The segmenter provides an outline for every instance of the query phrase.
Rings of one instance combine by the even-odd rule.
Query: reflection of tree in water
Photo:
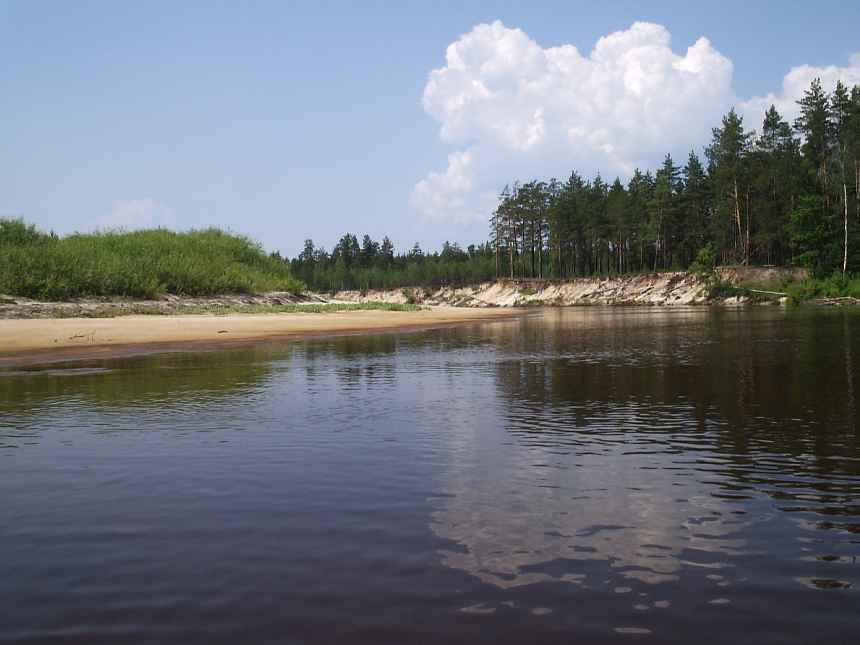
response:
[[[399,368],[409,372],[421,372],[437,368],[456,378],[456,365],[452,365],[452,356],[462,351],[473,351],[482,342],[489,344],[485,337],[477,338],[471,336],[461,328],[450,328],[421,333],[371,335],[367,336],[348,336],[322,340],[309,341],[301,345],[300,353],[304,360],[304,368],[310,386],[316,390],[324,386],[338,387],[343,393],[358,392],[375,387],[394,387]],[[335,379],[334,383],[329,380],[332,374]]]
[[[304,371],[310,393],[316,393],[331,387],[337,387],[346,392],[360,391],[366,386],[393,383],[395,372],[395,356],[402,344],[401,339],[391,333],[371,336],[347,336],[324,340],[309,341],[301,345],[300,353],[304,360]]]
[[[31,369],[0,372],[0,417],[5,425],[29,425],[42,414],[50,414],[66,405],[93,413],[127,414],[134,411],[141,412],[187,408],[189,413],[217,403],[228,404],[235,396],[245,399],[259,388],[272,374],[272,357],[285,355],[270,347],[261,347],[208,352],[156,354],[126,358],[96,360]]]
[[[585,559],[607,560],[625,577],[651,583],[671,580],[690,559],[714,566],[746,551],[758,522],[767,521],[776,510],[794,513],[813,528],[853,532],[858,514],[850,499],[857,494],[860,469],[852,396],[855,350],[850,330],[860,324],[860,316],[835,312],[741,312],[704,310],[676,312],[583,309],[549,311],[542,320],[494,328],[499,354],[495,372],[499,404],[453,446],[445,507],[434,515],[433,529],[464,548],[445,552],[445,563],[503,587],[550,579],[577,580],[578,562]],[[818,521],[834,513],[851,516],[839,523]],[[502,426],[513,442],[498,438]],[[758,503],[758,512],[743,510]]]
[[[89,360],[13,370],[0,371],[0,414],[38,410],[41,406],[71,398],[97,406],[114,407],[138,407],[176,405],[190,402],[201,403],[235,395],[246,395],[263,384],[278,369],[286,369],[297,356],[305,358],[304,365],[309,374],[324,359],[374,358],[393,354],[397,349],[397,338],[391,336],[351,337],[284,344],[272,343],[249,347],[215,351],[156,353],[131,357]]]

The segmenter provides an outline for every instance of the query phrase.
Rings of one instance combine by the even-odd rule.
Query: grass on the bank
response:
[[[0,219],[0,293],[43,300],[67,300],[71,298],[91,296],[121,296],[133,298],[153,298],[167,293],[194,296],[272,291],[301,291],[305,286],[292,276],[286,263],[265,253],[260,246],[247,238],[215,229],[199,230],[179,233],[161,229],[126,232],[106,232],[70,235],[62,238],[41,232],[19,220]]]
[[[828,277],[811,277],[801,281],[782,281],[767,283],[745,283],[735,286],[724,281],[716,280],[710,285],[710,297],[744,296],[757,300],[767,300],[780,297],[777,293],[785,294],[793,304],[798,304],[818,299],[831,298],[855,298],[860,299],[860,276],[844,276],[840,273],[836,273]],[[775,292],[769,294],[763,291]]]
[[[419,311],[425,308],[415,304],[406,304],[379,302],[368,302],[364,303],[301,304],[267,305],[253,305],[201,306],[181,306],[170,314],[208,314],[225,315],[235,313],[265,314],[270,313],[329,313],[359,311],[385,311],[406,312]]]
[[[812,278],[799,282],[786,284],[784,290],[789,294],[789,298],[794,302],[801,302],[823,298],[860,298],[860,276],[848,276],[844,277],[839,273],[826,278]]]
[[[109,318],[132,315],[212,315],[221,316],[233,314],[283,314],[306,313],[331,313],[357,311],[382,311],[405,312],[421,311],[428,308],[417,305],[379,302],[361,303],[301,304],[268,305],[263,304],[209,305],[179,305],[168,309],[155,305],[136,303],[121,307],[112,306],[108,304],[90,310],[65,312],[59,308],[52,316],[58,318],[74,317],[81,318]]]

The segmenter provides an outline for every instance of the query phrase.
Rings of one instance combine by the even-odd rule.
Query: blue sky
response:
[[[549,174],[563,176],[574,166],[615,176],[634,163],[658,165],[663,152],[647,142],[665,140],[669,151],[680,153],[704,144],[704,121],[684,121],[695,112],[710,117],[727,105],[770,94],[789,107],[793,98],[782,86],[790,69],[806,66],[852,80],[860,68],[859,3],[713,3],[706,9],[694,3],[575,2],[543,3],[509,2],[218,3],[0,2],[0,215],[22,216],[42,227],[64,232],[110,226],[226,227],[259,239],[266,248],[294,255],[308,236],[329,249],[344,231],[391,236],[399,249],[417,242],[432,249],[448,238],[465,244],[484,240],[486,196],[512,178]],[[691,93],[683,102],[668,101],[679,90],[647,89],[636,95],[638,102],[662,105],[673,132],[653,132],[635,152],[620,149],[630,139],[628,131],[610,128],[597,139],[589,138],[601,120],[571,121],[560,115],[571,106],[594,110],[584,93],[601,94],[600,85],[580,85],[581,77],[555,74],[548,94],[504,95],[479,107],[449,107],[475,88],[523,81],[522,73],[508,69],[483,79],[486,66],[509,52],[545,51],[570,43],[586,59],[599,38],[617,31],[627,34],[636,20],[661,25],[642,36],[658,49],[664,33],[671,34],[671,52],[680,57],[703,35],[709,41],[695,88],[721,86],[713,95]],[[421,99],[432,70],[446,68],[446,47],[457,42],[481,60],[442,78],[426,106]],[[498,135],[503,129],[540,125],[540,143]],[[608,86],[605,106],[622,103],[617,84]],[[628,127],[644,130],[643,113],[635,112]],[[569,104],[556,102],[558,87],[570,88]],[[477,24],[502,22],[495,30],[474,31]],[[753,116],[760,102],[753,100],[745,108]],[[624,114],[613,112],[606,120],[624,121]]]

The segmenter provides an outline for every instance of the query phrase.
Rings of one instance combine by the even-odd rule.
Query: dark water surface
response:
[[[146,356],[0,373],[0,641],[59,643],[387,643],[495,642],[860,643],[860,466],[857,400],[860,384],[860,311],[761,308],[747,311],[590,308],[540,311],[521,319],[417,333],[338,338],[215,352]]]

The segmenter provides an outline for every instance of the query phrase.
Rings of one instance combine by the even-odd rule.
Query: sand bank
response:
[[[695,274],[688,272],[664,272],[605,277],[574,278],[565,280],[544,280],[528,279],[495,281],[460,287],[443,287],[433,290],[420,288],[387,290],[341,291],[329,297],[335,301],[403,303],[407,301],[430,305],[452,305],[462,307],[574,306],[585,305],[619,305],[680,306],[714,304],[736,305],[745,302],[746,298],[712,298],[709,294],[709,284]],[[804,269],[770,267],[721,267],[716,271],[721,279],[733,285],[752,284],[764,285],[789,280],[802,280],[809,276]]]
[[[148,351],[175,351],[212,348],[253,342],[287,340],[311,336],[334,335],[425,329],[519,315],[509,309],[472,309],[449,307],[434,307],[424,310],[411,312],[389,311],[364,311],[321,313],[148,316],[128,316],[112,318],[0,319],[0,367],[140,353]]]

